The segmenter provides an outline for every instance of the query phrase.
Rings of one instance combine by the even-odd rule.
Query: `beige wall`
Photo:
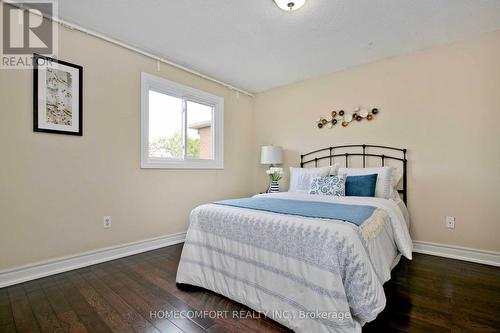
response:
[[[60,59],[84,66],[84,137],[76,137],[32,132],[32,71],[0,70],[0,270],[100,248],[185,231],[190,210],[199,204],[222,198],[250,195],[253,187],[252,179],[240,175],[253,174],[255,156],[238,153],[253,149],[252,108],[252,98],[231,91],[216,84],[165,65],[157,72],[157,63],[149,58],[81,33],[60,28]],[[140,170],[140,76],[141,70],[221,96],[225,98],[225,170],[184,171],[174,170]],[[103,229],[103,215],[112,215],[112,229]]]
[[[258,145],[267,144],[283,145],[285,152],[286,166],[298,164],[299,154],[319,148],[348,143],[371,143],[405,147],[409,149],[409,205],[412,221],[411,232],[413,239],[496,251],[500,250],[500,118],[500,31],[455,44],[376,62],[323,77],[271,90],[257,96],[255,100],[256,141]],[[377,106],[382,111],[373,122],[354,123],[353,127],[317,130],[314,120],[334,109],[350,110],[358,103],[368,106]],[[450,231],[445,228],[445,215],[456,216],[456,230]],[[264,169],[260,168],[256,176],[259,181],[255,190],[265,187]]]
[[[320,147],[345,143],[374,143],[406,147],[409,151],[409,203],[412,219],[412,234],[415,239],[499,251],[500,217],[498,189],[500,185],[500,32],[492,33],[460,43],[378,62],[262,93],[253,99],[230,91],[216,84],[163,64],[157,72],[156,61],[81,33],[60,28],[60,59],[84,66],[84,137],[78,137],[37,133],[32,132],[32,71],[0,71],[0,270],[124,243],[185,231],[190,210],[197,205],[217,199],[250,195],[267,187],[267,179],[257,163],[257,152],[262,144],[282,145],[285,149],[286,166],[297,165],[299,154]],[[225,97],[225,170],[140,170],[140,71],[146,72]],[[381,112],[375,121],[346,128],[317,130],[313,120],[333,109],[349,109],[359,103],[380,108]],[[445,215],[457,217],[457,227],[453,232],[444,228]],[[105,230],[102,226],[103,215],[112,215],[113,227]]]

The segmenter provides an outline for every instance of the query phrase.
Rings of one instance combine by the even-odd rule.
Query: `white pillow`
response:
[[[395,168],[395,169],[393,172],[393,177],[391,199],[395,200],[397,202],[401,201],[401,198],[399,194],[398,190],[400,186],[399,186],[402,180],[403,175],[402,172]]]
[[[313,178],[320,177],[329,176],[332,169],[329,165],[325,167],[315,168],[298,168],[290,167],[290,181],[289,192],[309,193],[310,185]]]
[[[340,164],[332,164],[334,165],[330,166],[330,174],[328,175],[333,176],[338,175],[338,171],[340,166],[338,165]]]
[[[397,193],[396,186],[399,181],[400,177],[398,177],[397,169],[395,167],[387,166],[386,167],[368,168],[340,168],[338,171],[339,174],[344,174],[347,176],[354,176],[361,175],[378,174],[377,179],[375,193],[375,197],[378,197],[387,199],[394,198]]]

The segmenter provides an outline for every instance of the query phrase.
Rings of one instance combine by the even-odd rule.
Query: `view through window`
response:
[[[143,117],[142,134],[142,166],[147,167],[170,167],[221,168],[223,155],[222,146],[222,126],[223,98],[212,95],[159,78],[144,74],[142,83],[143,87],[142,94],[143,101],[142,110]]]

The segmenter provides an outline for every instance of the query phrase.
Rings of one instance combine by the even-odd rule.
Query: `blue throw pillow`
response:
[[[351,176],[347,176],[346,181],[346,196],[354,196],[371,197],[375,197],[375,191],[377,178],[378,174],[371,174],[369,175]]]

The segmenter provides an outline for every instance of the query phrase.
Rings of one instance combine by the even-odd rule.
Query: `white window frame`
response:
[[[141,75],[141,168],[178,169],[224,169],[224,163],[223,128],[224,124],[223,116],[224,110],[224,98],[193,88],[179,84],[157,76],[142,72]],[[184,159],[164,158],[154,158],[149,156],[149,91],[152,90],[182,99],[183,101],[183,112],[186,113],[186,102],[190,101],[211,106],[213,106],[212,125],[212,148],[213,159],[190,159],[184,156]],[[187,133],[185,121],[183,121],[184,131],[184,136],[183,140],[185,145]],[[187,149],[183,149],[185,156]],[[182,119],[186,119],[184,114]]]

